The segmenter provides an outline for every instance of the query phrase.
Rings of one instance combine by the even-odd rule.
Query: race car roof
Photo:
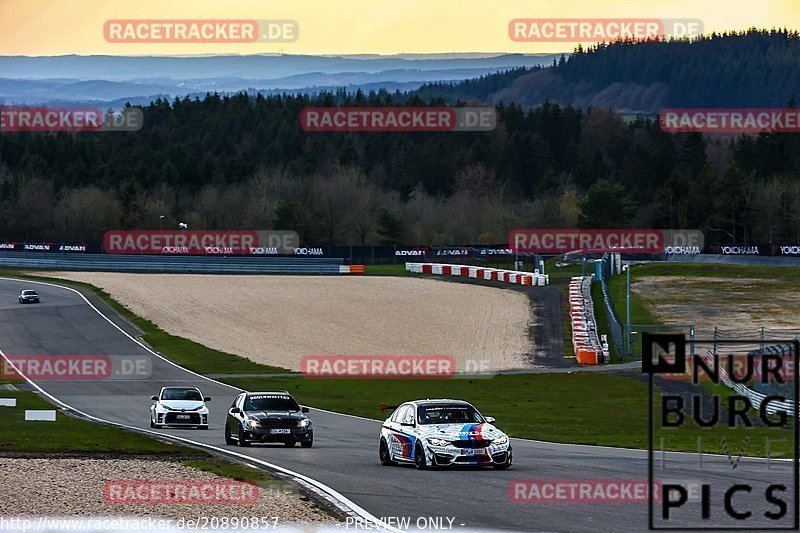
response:
[[[472,405],[467,402],[463,400],[443,399],[427,399],[423,400],[416,400],[407,403],[412,403],[421,406],[432,405],[445,404]]]

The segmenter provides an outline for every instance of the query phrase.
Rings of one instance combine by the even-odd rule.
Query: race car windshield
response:
[[[202,401],[202,397],[200,393],[197,389],[165,389],[162,395],[162,400],[173,400],[196,401]]]
[[[32,290],[24,290],[23,292],[22,290],[22,295],[36,295],[36,292]]]
[[[286,396],[270,395],[260,395],[247,398],[244,404],[244,411],[299,411],[300,407],[294,399]]]
[[[475,423],[482,423],[484,420],[474,407],[470,406],[454,405],[442,405],[438,406],[424,406],[418,408],[418,417],[419,423],[424,425],[431,424],[452,424]]]

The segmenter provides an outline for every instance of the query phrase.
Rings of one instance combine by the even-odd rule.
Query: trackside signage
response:
[[[315,378],[351,378],[355,379],[408,378],[449,378],[455,376],[456,366],[455,358],[449,355],[311,355],[301,358],[301,371],[306,377]]]
[[[298,233],[291,231],[271,231],[241,230],[221,231],[199,230],[195,231],[185,230],[172,231],[150,230],[131,231],[111,230],[104,233],[103,248],[106,253],[117,254],[158,254],[181,255],[265,255],[294,254],[299,243]]]
[[[558,254],[580,251],[590,253],[603,253],[607,252],[653,254],[663,253],[667,250],[681,249],[702,250],[704,243],[703,232],[696,230],[623,229],[600,229],[592,230],[570,229],[516,229],[509,233],[509,248],[521,253]]]
[[[259,498],[259,488],[256,484],[234,481],[167,480],[156,481],[146,480],[117,480],[107,482],[104,486],[103,494],[105,503],[116,505],[138,504],[143,505],[162,505],[166,504],[187,505],[199,505],[220,504],[251,505],[256,503]]]
[[[508,488],[508,494],[509,500],[515,503],[527,503],[550,504],[565,503],[569,504],[582,503],[587,504],[610,503],[633,503],[646,504],[648,500],[648,479],[527,479],[512,481]],[[658,487],[656,487],[655,499],[659,498]]]
[[[798,382],[793,376],[800,341],[759,339],[687,340],[683,335],[642,333],[642,372],[649,374],[648,421],[648,477],[650,488],[660,486],[661,499],[657,501],[650,496],[648,517],[650,530],[797,530],[800,523],[798,516],[798,483],[800,476],[798,454],[800,441],[796,419],[798,411]],[[684,454],[680,460],[666,456],[664,448],[683,439],[691,439],[695,457]],[[661,387],[663,379],[686,379],[687,375],[694,386],[685,391]],[[691,471],[692,484],[675,480],[675,471],[684,476]],[[714,454],[705,450],[709,442],[715,445]],[[698,386],[702,381],[713,385],[707,388]],[[762,344],[770,349],[755,349]]]

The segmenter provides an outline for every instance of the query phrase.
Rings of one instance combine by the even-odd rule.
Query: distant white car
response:
[[[493,425],[495,421],[493,417],[483,417],[474,406],[462,400],[439,399],[411,401],[398,406],[382,406],[396,411],[384,422],[380,433],[379,448],[379,458],[384,467],[395,463],[412,463],[419,469],[435,466],[491,466],[497,469],[508,469],[512,463],[512,449],[508,436]]]
[[[188,387],[163,387],[159,394],[151,397],[154,402],[150,409],[150,428],[175,427],[194,427],[208,430],[208,419],[209,411],[205,403],[211,401],[211,397],[204,397],[198,388]]]

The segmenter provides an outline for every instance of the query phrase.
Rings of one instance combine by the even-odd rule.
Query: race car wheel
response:
[[[428,468],[427,462],[424,451],[422,445],[418,442],[415,448],[414,461],[416,468],[421,470]]]
[[[244,447],[249,446],[249,443],[247,442],[245,438],[243,429],[240,426],[238,433],[238,444],[240,447]]]
[[[198,427],[200,428],[199,429],[203,430],[207,430],[209,429],[208,425],[202,425]]]
[[[231,437],[228,425],[226,424],[224,432],[225,434],[225,443],[228,445],[232,445],[236,443],[235,439]]]
[[[155,425],[153,421],[152,422],[152,418],[150,421],[150,426],[151,428],[155,428]]]
[[[311,448],[313,445],[313,438],[306,441],[301,441],[301,447],[306,448]]]
[[[380,461],[383,466],[390,466],[396,463],[392,461],[390,451],[385,439],[381,439],[379,447],[379,457]]]

